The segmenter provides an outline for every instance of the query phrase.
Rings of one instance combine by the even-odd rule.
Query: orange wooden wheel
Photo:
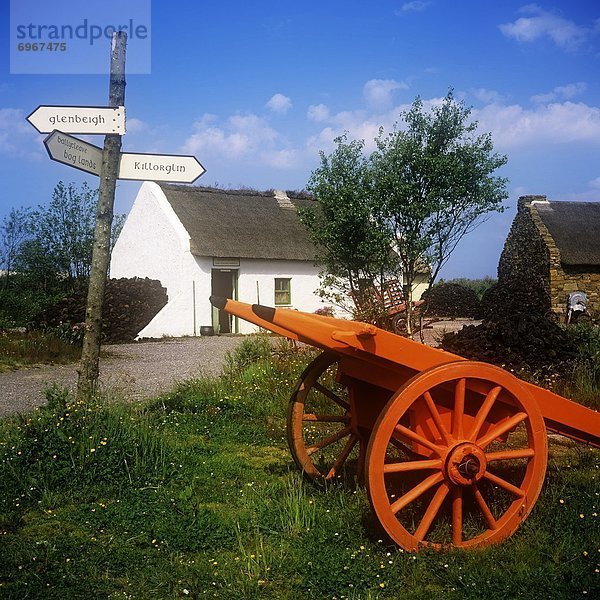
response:
[[[348,391],[336,381],[338,355],[330,353],[322,353],[308,366],[302,375],[291,397],[288,413],[287,428],[288,441],[293,458],[300,469],[311,479],[332,479],[340,475],[345,465],[355,459],[360,440],[353,425]]]
[[[426,546],[437,548],[482,546],[496,543],[510,536],[531,511],[543,484],[547,460],[547,439],[541,411],[528,391],[509,373],[490,364],[460,361],[434,367],[413,377],[392,397],[376,422],[370,440],[366,458],[367,482],[372,505],[383,527],[396,543],[410,551]]]

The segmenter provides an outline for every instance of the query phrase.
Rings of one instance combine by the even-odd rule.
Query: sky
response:
[[[461,242],[442,272],[442,278],[495,276],[501,249],[515,214],[517,197],[528,194],[546,195],[550,200],[600,201],[600,3],[593,0],[548,0],[533,4],[509,0],[410,0],[316,0],[177,0],[85,0],[0,0],[0,171],[0,220],[13,208],[46,204],[59,181],[98,186],[98,178],[49,159],[41,135],[25,119],[39,105],[108,106],[109,39],[85,40],[86,48],[69,39],[64,65],[56,53],[43,56],[18,52],[15,26],[22,24],[101,23],[133,22],[127,50],[126,125],[122,151],[196,156],[206,170],[196,185],[241,188],[299,190],[305,187],[311,172],[319,163],[319,151],[332,152],[334,137],[346,132],[371,150],[380,126],[389,132],[418,95],[428,107],[442,99],[450,88],[470,108],[481,133],[491,133],[496,151],[507,155],[509,163],[496,173],[509,179],[505,212],[494,215]],[[118,181],[115,212],[128,213],[142,182]],[[102,136],[77,136],[102,147]]]

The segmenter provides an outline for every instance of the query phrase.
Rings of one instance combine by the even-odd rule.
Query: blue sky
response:
[[[515,211],[516,198],[523,194],[544,194],[555,200],[600,201],[600,4],[591,0],[559,0],[534,4],[516,1],[434,0],[430,1],[284,0],[179,0],[175,2],[152,0],[150,37],[151,59],[150,74],[128,74],[126,96],[128,133],[123,137],[123,151],[194,154],[208,171],[196,183],[229,187],[301,189],[318,163],[318,150],[331,151],[333,137],[347,130],[351,137],[365,139],[370,148],[380,125],[389,130],[418,94],[428,106],[445,95],[449,87],[471,107],[482,132],[491,132],[497,149],[510,159],[500,174],[510,179],[506,213],[495,215],[462,242],[443,272],[444,278],[495,276],[499,255]],[[106,105],[108,89],[108,75],[11,74],[10,8],[8,0],[2,0],[0,32],[4,52],[0,53],[0,174],[2,185],[0,219],[13,207],[38,205],[48,200],[57,181],[97,184],[97,178],[48,159],[40,136],[24,119],[38,105]],[[141,183],[118,182],[115,210],[127,213]],[[105,2],[54,0],[52,7],[86,6],[86,10],[111,10]],[[108,70],[108,42],[96,44],[98,52],[105,53]],[[84,72],[91,58],[82,54],[79,65]],[[85,138],[102,146],[101,136]],[[129,52],[133,58],[137,49],[131,41]]]

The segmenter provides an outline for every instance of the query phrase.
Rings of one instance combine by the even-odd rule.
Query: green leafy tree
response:
[[[378,215],[377,222],[392,229],[396,251],[400,257],[407,310],[407,327],[411,333],[411,304],[415,280],[424,263],[430,271],[430,287],[460,241],[494,211],[501,212],[503,200],[507,198],[506,180],[493,174],[508,161],[506,156],[494,153],[491,135],[477,133],[478,124],[470,120],[471,109],[454,99],[450,90],[441,104],[426,112],[420,97],[415,100],[410,110],[403,115],[404,128],[395,127],[392,133],[384,135],[382,131],[377,139],[377,149],[371,156],[374,189],[373,193]]]
[[[0,226],[0,268],[3,272],[4,284],[3,286],[6,291],[10,284],[10,277],[14,270],[16,262],[24,244],[28,238],[29,234],[28,224],[30,216],[30,211],[26,208],[21,208],[17,209],[13,208],[8,215],[4,217],[2,224]]]
[[[71,183],[67,186],[61,181],[55,187],[50,203],[46,206],[40,206],[30,214],[28,221],[30,238],[23,248],[18,258],[19,267],[24,271],[36,275],[45,283],[52,278],[58,278],[63,281],[66,291],[72,291],[81,284],[86,284],[91,270],[92,251],[95,217],[98,191],[90,188],[84,181],[80,189]],[[113,226],[112,239],[116,240],[124,221],[123,216],[116,216]]]
[[[0,300],[0,324],[23,325],[42,309],[82,286],[87,286],[91,265],[96,208],[97,191],[90,188],[85,183],[79,188],[72,183],[67,185],[60,181],[55,188],[50,202],[47,206],[41,205],[34,210],[14,209],[4,220],[0,228],[0,267],[5,273]],[[117,215],[113,221],[111,244],[115,242],[124,222],[124,215]]]
[[[410,110],[402,114],[402,126],[396,124],[392,132],[384,136],[383,129],[376,140],[377,148],[368,158],[362,158],[363,142],[348,142],[344,136],[331,157],[321,154],[321,167],[312,173],[308,188],[312,191],[323,210],[322,220],[305,220],[314,240],[321,249],[321,259],[326,271],[339,277],[345,274],[336,265],[351,265],[354,272],[363,268],[368,277],[371,269],[362,266],[368,265],[369,247],[361,254],[351,250],[360,246],[343,242],[352,238],[356,227],[365,238],[389,244],[398,260],[397,277],[403,281],[404,298],[407,304],[406,325],[408,333],[412,333],[412,306],[413,290],[421,272],[428,270],[430,287],[459,242],[492,212],[503,210],[502,202],[507,196],[505,179],[494,175],[495,171],[506,163],[507,157],[494,153],[491,134],[477,134],[477,123],[470,120],[471,110],[461,102],[457,102],[450,90],[441,103],[427,112],[420,98],[416,98]],[[353,150],[340,173],[334,168],[341,149],[346,152]],[[354,192],[361,198],[360,209],[350,203],[354,196],[345,188],[354,186],[361,182],[360,192]],[[349,210],[355,218],[346,220],[334,218],[340,210]],[[336,230],[335,235],[324,235],[330,225]],[[338,188],[328,185],[331,179],[341,182]],[[331,211],[329,206],[345,206]],[[378,247],[378,257],[386,253]],[[388,261],[385,267],[394,267]],[[337,264],[330,259],[336,256]]]
[[[367,301],[368,287],[382,283],[395,268],[395,255],[390,252],[390,242],[387,230],[374,226],[373,219],[372,185],[369,164],[363,153],[363,141],[348,141],[347,135],[335,139],[336,149],[330,156],[320,153],[321,164],[311,175],[307,188],[318,200],[318,207],[301,210],[300,216],[318,250],[318,259],[322,267],[320,294],[339,306],[348,309],[353,298],[368,312],[378,311],[376,306],[370,306]],[[367,315],[357,315],[367,319]]]

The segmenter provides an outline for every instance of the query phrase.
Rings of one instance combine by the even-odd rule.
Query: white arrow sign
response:
[[[143,180],[185,183],[192,183],[204,173],[205,169],[194,156],[180,155],[159,155],[149,154],[121,153],[120,165],[118,178],[129,180]]]
[[[192,183],[204,173],[205,169],[194,156],[182,155],[160,155],[137,153],[121,153],[120,159],[118,179],[159,181],[181,183]],[[102,161],[102,149],[75,137],[55,130],[45,138],[44,144],[51,159],[87,172],[100,176]]]
[[[48,133],[58,130],[70,133],[87,134],[125,134],[125,108],[122,106],[114,108],[110,107],[80,107],[58,106],[39,106],[26,119],[41,133]]]
[[[74,137],[63,133],[59,131],[54,131],[44,139],[44,144],[51,159],[90,173],[100,176],[101,172],[102,158],[102,149],[96,146]]]

